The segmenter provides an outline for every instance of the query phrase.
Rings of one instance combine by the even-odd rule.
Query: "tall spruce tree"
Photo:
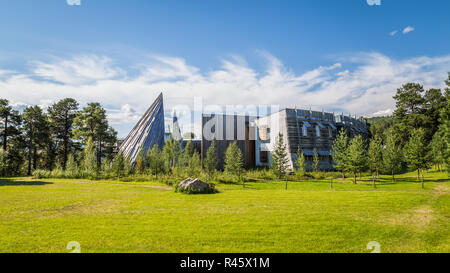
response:
[[[425,142],[425,134],[424,129],[420,128],[413,131],[409,141],[405,147],[405,156],[409,163],[410,167],[417,171],[417,178],[420,182],[420,175],[421,171],[429,168],[429,159],[427,155],[428,154],[427,147],[424,142]]]
[[[190,178],[191,177],[198,177],[201,171],[200,155],[199,154],[197,151],[194,151],[188,162],[188,168],[187,172]]]
[[[378,177],[380,169],[382,168],[382,154],[383,150],[382,139],[378,136],[376,136],[371,139],[368,152],[368,161],[370,170],[374,176]]]
[[[136,161],[136,172],[139,174],[143,174],[145,170],[145,155],[143,147],[141,147],[138,153],[138,155]]]
[[[438,130],[433,137],[431,142],[430,145],[430,159],[432,163],[436,165],[437,169],[442,172],[445,161],[445,158],[446,144],[444,132],[442,130]]]
[[[288,164],[289,162],[287,151],[287,147],[285,143],[284,144],[284,139],[283,134],[280,133],[277,137],[275,142],[275,146],[273,151],[271,154],[271,166],[274,173],[278,178],[281,178],[287,174],[289,166]]]
[[[320,158],[320,157],[316,148],[314,148],[313,153],[313,168],[314,172],[319,172]]]
[[[149,168],[150,174],[155,175],[156,179],[158,179],[158,175],[165,172],[165,160],[157,144],[156,144],[151,148],[153,149],[148,150],[146,158],[146,164]]]
[[[349,146],[347,150],[347,159],[346,166],[347,170],[353,173],[354,177],[354,184],[356,184],[356,178],[357,174],[363,171],[367,164],[366,151],[364,141],[361,135],[358,135],[351,140]]]
[[[243,156],[241,151],[238,147],[236,141],[233,141],[227,148],[225,155],[225,171],[228,173],[237,177],[239,182],[241,179],[241,174],[243,170]]]
[[[397,139],[398,138],[394,132],[394,128],[389,128],[385,133],[385,147],[383,151],[383,165],[386,171],[392,174],[392,179],[395,183],[395,176],[401,168],[401,164],[403,156],[401,148]]]
[[[212,141],[210,146],[208,147],[206,156],[205,165],[205,169],[208,177],[208,181],[213,176],[217,168],[218,163],[218,159],[216,145],[216,140],[215,137]]]
[[[83,170],[87,175],[92,177],[96,175],[98,170],[97,166],[97,162],[95,150],[95,146],[92,138],[90,137],[89,137],[84,148],[83,153]]]
[[[306,171],[306,165],[304,153],[301,151],[300,144],[297,151],[297,158],[295,162],[296,164],[297,170],[300,174],[304,174]]]
[[[347,155],[348,143],[348,137],[344,130],[342,129],[341,129],[334,142],[332,148],[332,158],[334,163],[339,170],[341,170],[342,174],[342,178],[345,179],[345,172]]]

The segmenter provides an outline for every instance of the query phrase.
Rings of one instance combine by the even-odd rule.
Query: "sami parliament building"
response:
[[[285,109],[262,117],[256,117],[245,115],[202,114],[202,131],[201,140],[193,140],[194,145],[200,154],[203,161],[206,156],[206,151],[215,137],[220,169],[223,168],[225,152],[229,144],[235,141],[243,154],[244,162],[247,168],[270,166],[271,156],[277,137],[282,133],[287,149],[287,153],[290,160],[289,164],[293,169],[299,147],[304,154],[307,162],[312,162],[315,150],[319,156],[320,160],[319,169],[324,170],[333,170],[333,165],[331,154],[333,142],[341,129],[345,129],[351,137],[356,135],[369,136],[366,122],[352,117],[330,113],[296,109]],[[156,144],[162,149],[166,138],[164,119],[163,97],[162,92],[119,146],[119,150],[134,163],[141,148],[146,152]],[[172,137],[182,142],[181,133],[175,116]]]

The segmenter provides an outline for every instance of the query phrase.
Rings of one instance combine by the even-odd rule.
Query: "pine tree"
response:
[[[314,172],[318,172],[319,170],[320,158],[316,148],[314,148],[313,153],[313,168]]]
[[[271,166],[274,173],[278,178],[280,178],[286,175],[288,171],[288,165],[289,161],[287,152],[287,148],[284,142],[283,135],[280,133],[277,138],[273,152],[271,154],[271,162],[272,166]]]
[[[157,180],[158,178],[158,174],[164,173],[165,169],[165,160],[157,144],[155,144],[152,149],[148,151],[146,159],[147,163],[146,165],[148,166],[151,174],[155,176]]]
[[[191,177],[198,177],[201,171],[200,160],[200,156],[198,152],[194,151],[188,162],[188,176]]]
[[[38,159],[39,155],[38,150],[46,144],[49,139],[49,128],[46,117],[42,110],[39,106],[33,106],[25,108],[23,115],[25,135],[26,140],[28,148],[28,175],[31,175],[32,169],[35,170],[38,168]]]
[[[85,173],[89,176],[94,176],[97,172],[97,162],[94,143],[91,137],[89,137],[83,152],[83,169]]]
[[[356,178],[357,174],[361,172],[364,168],[366,165],[366,152],[363,139],[362,136],[358,135],[350,141],[350,144],[347,150],[347,155],[346,166],[347,170],[353,173],[354,177],[354,184],[356,184]]]
[[[369,167],[373,175],[377,176],[378,178],[380,167],[381,169],[382,163],[382,155],[383,149],[382,142],[380,137],[377,136],[373,138],[372,139],[369,146],[368,155]]]
[[[182,163],[183,160],[181,159],[183,154],[183,150],[180,142],[175,140],[171,137],[169,137],[164,146],[162,151],[163,157],[165,161],[166,167],[169,172],[178,164]]]
[[[413,131],[409,141],[405,147],[405,156],[408,161],[410,165],[413,169],[417,170],[417,178],[420,182],[420,172],[424,170],[429,168],[429,160],[427,154],[427,148],[425,144],[424,145],[425,139],[425,134],[424,129],[420,128]]]
[[[342,171],[342,178],[345,179],[346,158],[348,146],[348,137],[344,130],[342,128],[333,144],[332,151],[332,158],[334,162],[338,169]]]
[[[446,145],[444,135],[442,131],[443,130],[438,130],[433,137],[431,142],[430,145],[430,159],[432,163],[436,165],[438,170],[443,171],[443,164],[445,161],[445,155]]]
[[[73,121],[75,117],[78,108],[78,104],[75,99],[67,98],[57,102],[49,107],[48,110],[49,120],[53,141],[60,143],[59,147],[51,146],[52,153],[50,153],[49,158],[50,156],[48,165],[53,166],[56,155],[60,154],[63,169],[65,169],[67,164],[68,156],[72,148],[73,143],[72,139]]]
[[[190,158],[194,154],[195,150],[192,140],[188,140],[184,149],[184,153]]]
[[[73,122],[74,128],[73,132],[74,138],[82,141],[82,143],[86,143],[89,137],[92,139],[96,153],[97,168],[100,169],[102,159],[105,155],[105,148],[109,148],[116,143],[116,134],[115,130],[109,127],[105,109],[98,103],[90,103],[85,107],[81,111],[77,112]]]
[[[383,163],[384,167],[388,172],[392,174],[392,178],[395,183],[395,174],[399,171],[401,167],[402,155],[401,149],[396,138],[397,138],[392,127],[385,132],[385,148],[383,151]]]
[[[69,154],[68,157],[66,167],[66,171],[65,171],[68,177],[73,178],[78,178],[79,176],[79,168],[77,162],[76,162],[74,157],[73,154]]]
[[[297,151],[297,155],[296,164],[297,170],[300,174],[304,174],[306,171],[306,167],[304,153],[301,151],[300,144]]]
[[[121,152],[114,158],[114,160],[112,166],[112,171],[115,176],[116,177],[120,178],[125,176],[125,172],[126,166],[125,167],[126,161],[125,163],[126,159]]]
[[[217,168],[218,162],[218,158],[216,148],[216,139],[214,138],[211,143],[211,144],[207,150],[206,158],[205,163],[205,169],[209,180],[213,176]]]
[[[448,73],[448,80],[446,80],[446,84],[448,87],[445,91],[445,97],[447,102],[445,106],[445,107],[442,108],[440,115],[440,125],[439,130],[443,136],[443,139],[445,147],[443,151],[443,155],[445,164],[445,167],[447,170],[448,175],[450,176],[450,121],[450,103],[448,103],[450,100],[450,73]]]
[[[7,152],[2,148],[4,147],[0,147],[0,177],[4,177],[8,175],[8,171],[7,156]]]
[[[225,171],[232,175],[236,176],[238,179],[238,181],[240,181],[242,170],[243,172],[243,157],[242,153],[238,147],[236,141],[233,141],[228,147],[225,154]]]
[[[8,141],[10,137],[21,135],[20,134],[19,126],[20,127],[22,121],[18,111],[12,109],[12,106],[9,105],[9,101],[5,99],[0,99],[0,114],[1,124],[0,131],[2,136],[2,140],[3,150],[7,152],[9,147],[8,145]]]
[[[136,169],[137,173],[142,174],[144,173],[145,169],[145,162],[144,164],[145,156],[143,147],[141,147],[138,154],[136,161]]]

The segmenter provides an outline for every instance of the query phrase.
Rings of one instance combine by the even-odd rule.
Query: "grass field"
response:
[[[174,192],[167,185],[149,182],[34,180],[28,178],[0,179],[0,252],[71,252],[65,248],[70,241],[80,242],[82,252],[322,252],[369,252],[366,248],[369,241],[380,242],[382,252],[450,252],[450,182],[446,174],[430,172],[426,174],[425,190],[416,181],[413,173],[400,176],[395,185],[385,176],[375,190],[370,179],[353,185],[351,181],[336,180],[331,190],[329,182],[290,182],[286,191],[284,182],[248,182],[245,189],[237,184],[218,184],[220,193],[212,195],[186,195]]]

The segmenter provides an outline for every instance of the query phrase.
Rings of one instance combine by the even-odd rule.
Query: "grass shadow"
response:
[[[6,179],[0,179],[0,187],[3,186],[41,186],[43,185],[54,184],[50,182],[34,181],[18,181]]]

